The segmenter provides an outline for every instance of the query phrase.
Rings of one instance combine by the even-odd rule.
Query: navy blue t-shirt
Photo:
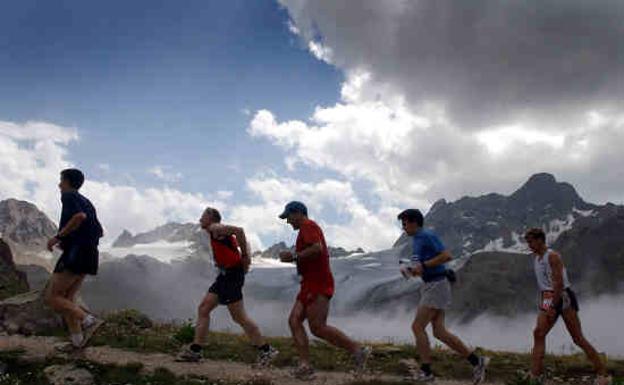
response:
[[[76,214],[82,212],[86,214],[86,218],[77,229],[62,239],[62,247],[67,248],[74,245],[97,246],[103,234],[103,230],[98,220],[96,210],[92,203],[85,197],[76,191],[66,192],[61,194],[62,210],[59,226],[59,231],[64,228],[72,217]]]
[[[417,262],[425,262],[435,257],[444,251],[445,251],[445,247],[439,238],[432,231],[425,229],[420,229],[413,237],[413,248],[412,261]],[[446,265],[442,264],[431,268],[425,266],[422,278],[425,282],[440,279],[446,275]]]

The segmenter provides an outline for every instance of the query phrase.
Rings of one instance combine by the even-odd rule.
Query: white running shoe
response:
[[[477,385],[483,382],[485,379],[487,367],[489,365],[490,359],[489,357],[480,356],[478,365],[474,366],[473,371],[473,385]]]
[[[200,352],[196,352],[191,349],[191,345],[187,345],[178,353],[175,359],[176,362],[197,362],[201,361],[202,357],[203,357],[201,351]]]
[[[433,382],[435,381],[435,377],[433,373],[428,374],[423,371],[419,369],[417,372],[413,373],[410,379],[410,380],[414,381],[418,383],[428,383]]]
[[[354,354],[355,370],[356,374],[362,374],[366,369],[366,365],[372,353],[372,348],[368,346],[364,346]]]
[[[94,319],[85,327],[83,331],[84,337],[82,343],[80,344],[80,348],[84,348],[88,343],[96,332],[105,322],[104,320],[96,318],[92,318]]]

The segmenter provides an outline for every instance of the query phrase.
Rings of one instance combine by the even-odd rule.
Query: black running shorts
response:
[[[207,292],[215,294],[218,296],[219,303],[223,305],[228,305],[234,303],[243,299],[243,295],[242,290],[244,285],[245,275],[243,267],[235,267],[237,268],[222,269],[215,281],[211,286]]]
[[[99,254],[97,246],[93,245],[83,245],[75,244],[66,246],[54,269],[54,273],[69,272],[78,275],[82,275],[86,274],[91,275],[96,275],[98,270],[99,258]]]

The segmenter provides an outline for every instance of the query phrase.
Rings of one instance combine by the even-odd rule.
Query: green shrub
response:
[[[195,333],[195,329],[193,325],[190,320],[183,324],[178,328],[173,337],[174,339],[183,344],[188,344],[193,342]]]

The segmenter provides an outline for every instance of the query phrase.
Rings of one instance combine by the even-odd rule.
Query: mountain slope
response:
[[[53,256],[46,251],[45,247],[48,239],[55,235],[57,231],[56,225],[41,211],[36,206],[31,203],[14,199],[0,200],[0,235],[12,249],[16,263],[21,264],[35,264],[43,266],[50,269],[51,265],[50,260]]]
[[[438,201],[426,216],[426,225],[434,228],[456,257],[453,266],[458,270],[459,281],[455,287],[455,301],[449,317],[467,322],[486,312],[503,316],[533,311],[535,302],[535,279],[531,271],[531,261],[521,236],[528,227],[541,226],[548,231],[554,248],[562,252],[574,286],[582,300],[593,295],[622,293],[624,278],[624,207],[610,204],[600,206],[585,202],[569,184],[558,182],[550,174],[536,174],[511,195],[490,194],[479,197],[465,197],[454,202]],[[199,299],[208,287],[216,273],[211,261],[208,239],[197,225],[169,223],[142,234],[123,233],[111,250],[115,258],[103,258],[99,275],[85,283],[85,298],[97,310],[112,310],[123,307],[135,307],[158,319],[193,317],[195,310],[195,299]],[[369,312],[386,315],[403,308],[413,309],[418,300],[419,280],[403,280],[398,272],[398,258],[411,255],[409,238],[402,235],[391,249],[369,253],[350,254],[332,258],[331,267],[335,276],[336,290],[332,310],[336,315]],[[289,305],[296,294],[299,282],[293,265],[275,261],[276,255],[287,244],[277,244],[259,255],[246,278],[245,294],[251,304],[277,303],[280,307]],[[179,244],[190,249],[176,258],[162,259],[175,251],[163,246]]]
[[[571,227],[575,220],[589,214],[598,207],[584,201],[570,184],[557,182],[553,175],[543,173],[531,176],[527,182],[511,195],[490,194],[478,197],[465,197],[451,203],[441,200],[435,203],[426,216],[426,226],[435,229],[454,255],[458,256],[482,250],[487,251],[503,250],[518,251],[522,249],[519,238],[528,227],[543,227],[549,235],[549,241],[555,241],[560,234]]]

